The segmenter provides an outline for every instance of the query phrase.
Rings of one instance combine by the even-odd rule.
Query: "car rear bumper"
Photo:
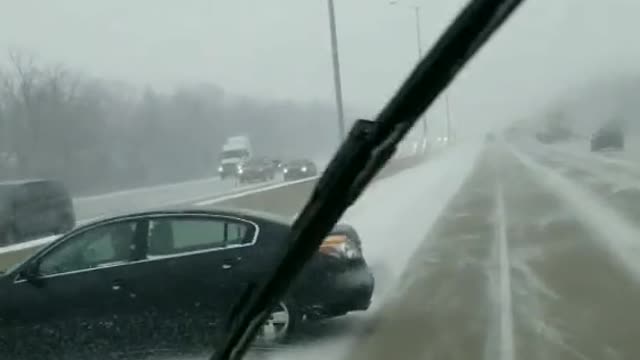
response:
[[[343,315],[352,311],[367,310],[370,306],[375,283],[372,273],[364,260],[359,260],[344,264],[334,264],[324,267],[314,266],[313,273],[303,277],[303,281],[295,289],[297,304],[308,319],[319,319]]]

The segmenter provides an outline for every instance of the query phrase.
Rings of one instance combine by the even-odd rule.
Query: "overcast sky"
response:
[[[214,82],[230,92],[267,98],[333,101],[330,48],[326,0],[188,0],[184,1],[166,0],[0,0],[2,4],[0,27],[0,48],[16,47],[35,53],[43,60],[62,63],[91,75],[124,81],[140,86],[148,84],[165,89],[192,82]],[[473,130],[536,113],[557,96],[590,78],[613,72],[637,72],[640,61],[640,47],[635,38],[640,26],[635,24],[640,10],[640,2],[632,0],[534,0],[527,3],[454,84],[449,92],[452,116],[459,131]],[[345,101],[350,109],[349,117],[373,116],[389,98],[415,62],[417,54],[415,24],[412,9],[399,5],[390,5],[387,0],[335,0],[337,16]],[[460,0],[399,1],[401,5],[421,5],[423,43],[426,50],[464,2]],[[445,107],[440,102],[430,115],[434,129],[442,128]]]

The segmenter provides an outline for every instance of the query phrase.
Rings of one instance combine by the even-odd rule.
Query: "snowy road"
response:
[[[640,354],[640,345],[635,335],[640,333],[640,316],[635,309],[640,300],[640,247],[637,242],[640,226],[640,165],[629,160],[564,149],[517,145],[491,144],[481,149],[468,147],[377,184],[346,216],[362,233],[366,254],[381,281],[373,309],[303,329],[300,341],[283,349],[253,352],[251,358],[288,359],[304,358],[385,359],[636,359]]]
[[[305,324],[291,343],[283,347],[251,350],[248,359],[470,359],[524,360],[535,359],[636,359],[640,354],[640,344],[634,336],[640,333],[640,317],[634,308],[640,301],[640,163],[628,154],[593,154],[578,147],[542,146],[529,142],[510,144],[460,144],[416,167],[376,181],[342,219],[355,226],[362,238],[366,257],[376,276],[376,291],[371,309],[324,322]]]

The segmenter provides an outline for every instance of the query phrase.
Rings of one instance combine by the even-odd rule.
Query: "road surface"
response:
[[[361,199],[345,214],[343,220],[355,226],[363,240],[365,255],[378,278],[372,309],[332,320],[303,326],[295,339],[285,346],[253,349],[247,359],[495,359],[499,360],[532,359],[595,359],[612,360],[640,358],[640,343],[634,334],[640,334],[640,314],[635,310],[640,301],[640,187],[640,161],[626,153],[594,154],[575,146],[542,146],[532,142],[508,143],[498,142],[486,144],[461,144],[421,165],[372,184]]]
[[[640,301],[640,164],[618,154],[601,155],[559,147],[543,147],[529,143],[514,144],[494,143],[476,149],[477,155],[473,156],[470,148],[440,164],[430,163],[377,185],[346,217],[354,221],[362,233],[368,257],[383,281],[376,295],[376,302],[370,311],[308,326],[297,341],[284,348],[252,351],[250,359],[495,359],[502,360],[525,359],[637,359],[640,355],[640,314],[636,309]]]

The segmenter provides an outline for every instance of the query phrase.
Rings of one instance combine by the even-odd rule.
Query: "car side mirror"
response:
[[[39,262],[31,262],[24,267],[20,272],[20,277],[30,283],[38,285],[41,284],[39,268]]]

